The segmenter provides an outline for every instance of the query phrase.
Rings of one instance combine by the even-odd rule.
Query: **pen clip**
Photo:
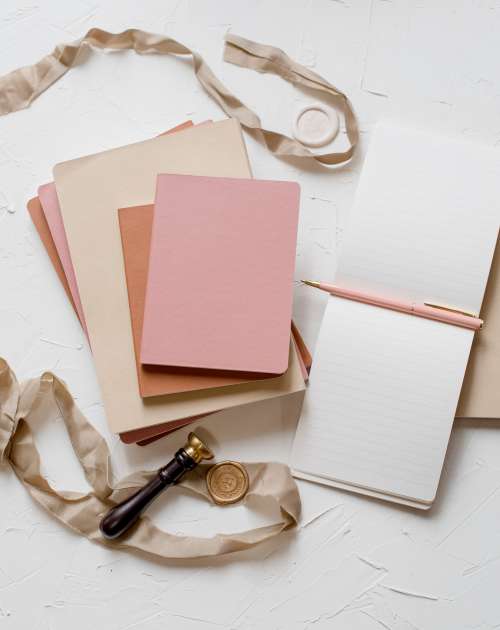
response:
[[[437,303],[424,302],[424,305],[427,306],[438,309],[463,315],[475,318],[477,319],[479,315],[459,309],[444,305],[436,304]]]

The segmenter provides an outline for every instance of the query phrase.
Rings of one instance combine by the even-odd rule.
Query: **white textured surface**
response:
[[[300,530],[243,556],[203,562],[158,562],[102,548],[66,531],[34,504],[8,467],[0,470],[0,626],[9,629],[58,630],[64,628],[204,629],[371,630],[492,629],[499,626],[500,518],[500,424],[492,422],[456,423],[436,506],[425,514],[301,482],[305,518]],[[269,126],[290,132],[293,112],[309,98],[276,79],[222,64],[222,37],[226,30],[281,47],[294,58],[315,69],[349,95],[360,118],[362,147],[352,164],[334,173],[280,162],[247,137],[253,170],[256,177],[298,179],[303,189],[297,277],[332,278],[337,251],[373,123],[386,113],[495,145],[500,143],[500,76],[498,72],[500,5],[496,1],[466,2],[328,0],[281,2],[201,1],[46,1],[42,3],[3,0],[0,9],[0,74],[35,61],[59,42],[75,39],[92,25],[117,31],[130,26],[166,33],[199,50],[224,82],[260,114]],[[31,109],[0,119],[0,350],[22,379],[51,368],[67,381],[87,415],[110,440],[117,476],[136,467],[158,467],[182,440],[181,434],[145,449],[126,447],[107,433],[89,350],[24,208],[39,184],[50,180],[54,162],[144,138],[190,117],[199,120],[222,116],[179,60],[116,53],[95,54],[40,98]],[[250,408],[241,419],[227,411],[207,423],[222,442],[219,454],[240,459],[285,458],[293,430],[295,405],[274,403]],[[162,500],[154,510],[155,519],[172,531],[209,532],[249,523],[242,507],[223,511],[175,494]],[[48,476],[60,487],[85,487],[59,421],[40,428],[38,438]],[[326,297],[297,287],[295,315],[310,345],[314,344]]]

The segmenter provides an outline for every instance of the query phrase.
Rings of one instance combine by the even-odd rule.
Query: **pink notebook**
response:
[[[57,195],[55,184],[52,182],[38,187],[38,194],[43,210],[46,219],[66,276],[77,312],[78,317],[86,334],[87,334],[85,319],[70,253],[60,209],[59,201]]]
[[[293,280],[300,194],[298,184],[290,182],[170,175],[158,175],[140,362],[144,364],[263,373],[271,375],[282,374],[288,365]]]

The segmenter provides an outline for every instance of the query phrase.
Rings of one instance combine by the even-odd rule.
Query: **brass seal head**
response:
[[[207,487],[208,491],[215,503],[222,505],[234,503],[244,498],[249,488],[249,477],[247,471],[243,465],[237,462],[231,461],[224,461],[214,465],[208,470],[206,478]]]
[[[212,459],[214,455],[210,448],[192,431],[188,436],[188,440],[184,448],[184,449],[188,456],[192,458],[195,463],[198,464],[202,461],[206,459]]]

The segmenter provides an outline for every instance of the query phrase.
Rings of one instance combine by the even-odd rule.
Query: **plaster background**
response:
[[[0,628],[44,630],[103,628],[110,630],[204,629],[371,630],[491,630],[500,626],[498,587],[500,576],[500,424],[496,422],[456,421],[436,505],[426,514],[301,482],[304,513],[301,529],[241,556],[210,561],[160,562],[102,548],[67,531],[35,505],[8,467],[0,469]],[[278,160],[245,136],[255,177],[296,179],[303,187],[296,277],[331,279],[371,130],[381,116],[392,116],[493,145],[500,145],[500,5],[499,1],[363,0],[221,1],[185,0],[89,0],[26,2],[3,0],[0,7],[0,74],[36,61],[58,43],[78,38],[91,26],[117,31],[133,26],[170,35],[201,52],[217,75],[272,128],[290,132],[293,112],[311,99],[274,76],[256,74],[221,62],[225,30],[283,48],[291,57],[316,70],[349,95],[358,114],[361,130],[361,148],[352,163],[334,173]],[[24,207],[39,185],[51,179],[51,168],[56,162],[149,137],[188,118],[198,121],[223,117],[182,62],[171,58],[95,53],[37,100],[32,108],[0,119],[0,350],[22,380],[50,368],[67,382],[83,410],[110,442],[117,477],[139,467],[159,467],[183,440],[185,432],[146,448],[125,447],[107,430],[89,349]],[[241,459],[285,459],[293,432],[298,401],[288,400],[215,415],[206,424],[221,440],[220,455]],[[248,524],[246,509],[238,507],[223,511],[170,492],[150,513],[169,531],[211,533]],[[36,431],[47,475],[60,488],[84,489],[85,482],[71,454],[61,421],[56,418]],[[326,297],[297,285],[294,313],[310,347],[314,345]]]

